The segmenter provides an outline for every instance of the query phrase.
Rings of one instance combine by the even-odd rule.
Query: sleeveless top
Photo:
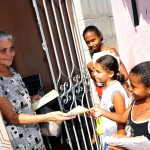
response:
[[[150,119],[148,120],[147,120],[140,122],[134,122],[132,119],[132,110],[134,106],[134,103],[130,111],[127,123],[126,122],[125,134],[128,136],[134,137],[138,136],[142,136],[143,135],[149,139],[150,141]]]
[[[126,107],[128,106],[128,97],[126,92],[122,86],[119,81],[115,80],[112,84],[105,89],[103,91],[101,102],[101,107],[106,110],[109,111],[111,111],[111,109],[113,106],[112,100],[113,96],[115,93],[119,93],[124,97],[125,101]],[[103,135],[104,137],[113,135],[114,134],[117,132],[117,123],[105,117],[102,117],[102,123],[103,131]]]
[[[31,101],[27,88],[26,88],[24,83],[22,80],[21,76],[14,71],[10,66],[9,69],[13,74],[13,77],[9,77],[9,78],[0,76],[0,95],[1,97],[5,97],[9,100],[13,107],[16,113],[33,114],[35,114],[31,107]],[[10,139],[11,145],[12,143],[13,150],[45,150],[45,148],[40,130],[39,124],[29,124],[25,125],[15,124],[10,124],[10,123],[5,121],[5,124],[8,135]]]

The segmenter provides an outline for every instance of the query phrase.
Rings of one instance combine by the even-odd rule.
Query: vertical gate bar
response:
[[[59,27],[59,23],[58,22],[55,8],[54,4],[54,0],[51,0],[52,7],[54,15],[55,21],[56,21],[56,25],[59,37],[61,46],[62,48],[62,50],[64,58],[65,64],[67,71],[69,79],[69,80],[72,86],[72,83],[70,79],[70,74],[69,67],[68,66],[66,57],[64,48],[62,39],[61,34]]]
[[[62,17],[62,21],[64,26],[64,29],[66,34],[66,38],[68,42],[67,42],[69,49],[70,57],[71,55],[71,60],[73,68],[75,67],[74,61],[71,51],[72,53],[71,48],[70,42],[69,38],[66,25],[63,12],[62,8],[61,3],[62,0],[59,0],[60,12]],[[71,74],[72,76],[73,70],[72,68]]]
[[[65,63],[67,70],[69,78],[70,84],[70,88],[72,89],[73,99],[73,100],[77,106],[75,96],[74,92],[75,93],[72,87],[73,87],[73,84],[71,80],[70,81],[71,77],[69,70],[69,67],[68,66],[66,57],[64,48],[62,40],[61,35],[59,28],[59,24],[57,19],[56,12],[54,4],[54,1],[52,0],[52,8],[53,10],[56,23],[56,25],[58,32],[59,36],[62,49],[65,62]],[[76,131],[74,125],[73,128],[75,135],[76,140],[78,148],[80,150],[79,142],[77,136]],[[80,117],[79,119],[79,115],[78,117],[79,121],[81,122]],[[84,143],[86,148],[85,140],[84,138]],[[82,126],[82,125],[80,122],[80,126]],[[81,131],[82,133],[83,135],[83,130]],[[83,127],[80,128],[82,129]]]
[[[88,130],[87,128],[88,132],[89,138],[90,136],[89,131],[89,127]],[[87,120],[85,119],[87,127],[88,127]],[[70,21],[71,27],[72,29],[72,26],[71,21]],[[93,149],[92,143],[91,145],[92,149]],[[68,9],[68,4],[67,6],[67,11]],[[71,16],[69,16],[69,21],[70,19],[70,17]],[[69,12],[68,14],[69,15]],[[74,30],[72,30],[72,31],[73,31]],[[74,35],[74,34],[73,33],[73,35]],[[75,40],[74,39],[74,41],[75,41]],[[84,87],[84,89],[85,89],[85,88]],[[90,139],[91,141],[91,138]]]
[[[52,79],[54,84],[55,89],[58,91],[57,86],[55,81],[56,81],[54,74],[52,73],[53,70],[52,64],[50,58],[47,45],[46,42],[46,41],[43,29],[40,17],[37,5],[36,1],[38,0],[32,0],[33,5],[35,9],[36,14],[38,22],[38,23],[40,30],[42,38],[42,42],[43,40],[42,44],[43,50],[45,50],[47,58],[51,73],[53,74],[50,75],[52,75]]]
[[[61,69],[59,59],[57,53],[56,44],[54,39],[54,35],[53,35],[51,23],[49,17],[47,8],[45,0],[43,0],[43,4],[46,17],[47,21],[50,34],[52,42],[52,43],[54,50],[55,55],[57,64],[58,65],[59,75],[58,79],[57,80],[57,84],[59,82],[61,75],[61,73],[64,74]]]
[[[72,33],[73,38],[74,40],[73,41],[75,46],[76,54],[77,54],[78,62],[80,63],[79,68],[80,66],[80,71],[82,72],[81,75],[83,80],[84,77],[84,73],[88,73],[85,75],[88,77],[86,77],[88,80],[88,84],[90,84],[89,78],[90,79],[91,78],[88,71],[87,72],[87,67],[85,67],[85,69],[82,68],[84,67],[83,64],[81,64],[81,61],[79,59],[79,55],[78,51],[81,51],[77,48],[77,44],[74,42],[75,40],[75,37],[73,31],[73,27],[71,21],[70,17],[71,19],[68,6],[67,2],[69,2],[67,0],[65,1],[66,3],[67,12],[68,16],[70,25]],[[79,45],[82,47],[83,50],[82,44]],[[86,86],[84,86],[84,89],[86,89]],[[85,61],[85,56],[84,58],[84,63]],[[84,56],[83,52],[82,55]],[[81,38],[80,41],[81,43]],[[86,64],[84,65],[86,66]],[[82,65],[83,67],[81,67]],[[83,82],[84,84],[84,81]]]
[[[57,82],[57,84],[61,76],[60,73],[61,72],[63,71],[60,71],[61,70],[60,67],[59,60],[57,54],[56,46],[54,45],[56,45],[54,40],[53,35],[51,24],[50,22],[48,13],[45,0],[43,0],[43,3],[45,12],[48,25],[49,31],[50,31],[50,35],[52,40],[53,48],[54,46],[54,51],[56,58],[57,64],[59,64],[59,73],[59,78]],[[66,133],[69,139],[70,139],[70,137],[66,122],[67,121],[64,122]],[[60,105],[61,97],[57,98],[59,99],[59,103],[61,111],[63,110],[62,107],[61,103]],[[71,150],[74,149],[72,147],[72,143],[69,142],[69,143]]]
[[[68,5],[66,4],[67,11],[68,13],[67,13],[69,18],[70,25],[72,30],[71,31],[73,31],[73,28],[71,23],[71,19],[70,19],[70,13],[69,13]],[[90,117],[92,121],[91,122],[92,122],[92,127],[94,128],[94,124],[93,124],[93,121],[92,118]],[[97,146],[97,149],[100,149],[98,148],[98,144],[96,140],[96,146]],[[74,34],[72,32],[73,38],[75,39]],[[93,130],[94,131],[94,135],[97,135],[95,134],[95,130]],[[86,97],[88,97],[86,93]],[[88,129],[88,133],[89,133],[89,129]],[[75,46],[78,47],[76,46],[76,43],[75,43]],[[78,52],[77,52],[77,55],[78,55]],[[84,56],[82,52],[82,55]],[[87,120],[86,120],[86,123],[87,123]],[[80,63],[82,62],[79,61]],[[68,1],[66,1],[67,3]],[[76,50],[77,50],[77,47]],[[85,57],[84,60],[85,60]],[[81,39],[80,40],[81,41]],[[78,58],[80,58],[78,57]],[[89,106],[89,104],[88,105]],[[75,12],[74,12],[75,13]],[[75,40],[74,40],[75,41]],[[82,46],[82,45],[81,46]],[[88,101],[87,102],[88,102]],[[96,136],[95,136],[96,137]]]
[[[61,105],[60,101],[61,101],[63,96],[66,95],[66,96],[70,93],[68,92],[72,92],[73,96],[72,102],[75,102],[76,106],[77,105],[75,92],[75,88],[82,85],[79,84],[83,84],[84,94],[83,92],[82,99],[82,105],[84,105],[83,102],[83,97],[86,96],[88,107],[89,108],[90,107],[89,104],[86,88],[87,81],[89,85],[89,77],[90,77],[88,73],[85,61],[85,56],[83,53],[83,51],[78,48],[77,49],[77,44],[75,42],[75,36],[73,32],[74,31],[73,28],[70,17],[68,6],[68,1],[66,0],[65,1],[68,16],[71,29],[72,36],[74,40],[73,40],[78,61],[81,74],[81,81],[79,82],[75,85],[73,85],[72,81],[72,77],[74,69],[78,69],[75,65],[72,53],[71,52],[71,48],[68,34],[66,31],[67,31],[66,25],[65,23],[63,11],[62,12],[61,0],[59,0],[59,5],[65,31],[66,33],[66,38],[68,42],[69,52],[71,58],[72,66],[71,71],[70,73],[69,68],[67,62],[66,55],[64,49],[62,38],[59,28],[61,26],[59,26],[56,14],[55,6],[54,5],[54,1],[52,0],[52,8],[54,13],[54,17],[55,19],[59,37],[65,62],[66,67],[67,71],[67,74],[69,78],[70,87],[68,91],[68,89],[64,90],[64,93],[60,95],[58,99],[59,101],[59,105],[61,110],[63,111],[62,105]],[[32,0],[34,8],[36,13],[39,26],[42,38],[42,45],[44,50],[45,50],[47,57],[51,73],[55,89],[58,91],[58,83],[61,77],[61,75],[65,75],[64,74],[61,69],[60,64],[59,58],[58,58],[56,46],[53,33],[52,30],[51,24],[50,22],[48,13],[45,0],[43,0],[43,3],[47,21],[52,42],[56,59],[59,72],[59,76],[57,80],[56,80],[53,70],[51,59],[49,55],[48,49],[46,41],[45,36],[43,29],[42,24],[39,13],[36,0]],[[80,124],[82,135],[84,138],[83,127],[81,121],[80,116],[77,116],[79,121],[80,121]],[[78,137],[76,133],[76,130],[74,125],[74,121],[72,119],[73,129],[76,139],[78,139]],[[89,129],[87,119],[84,113],[84,118],[86,123],[88,134],[89,136]],[[71,138],[70,137],[66,122],[64,122],[65,127],[67,134],[68,137]],[[77,25],[75,21],[77,32],[79,35],[79,30]],[[80,150],[79,142],[77,142],[78,146],[78,149]],[[72,144],[69,144],[71,149],[73,150]],[[86,149],[87,149],[85,142],[85,139],[83,139]],[[94,127],[92,118],[91,120],[93,128]],[[79,57],[79,51],[81,52],[81,55]],[[82,46],[80,42],[80,47]],[[92,149],[93,150],[93,147],[91,145]],[[63,85],[67,84],[67,82]],[[75,11],[74,14],[75,16]],[[81,38],[80,41],[81,43]],[[92,101],[93,103],[93,98]]]
[[[51,0],[52,7],[54,15],[55,20],[56,22],[56,26],[57,28],[60,41],[60,43],[61,45],[64,58],[65,64],[67,70],[68,78],[69,76],[68,80],[69,78],[70,87],[68,91],[73,90],[71,91],[73,95],[73,100],[75,103],[77,107],[77,105],[75,99],[76,101],[75,96],[75,94],[73,93],[75,93],[73,88],[71,87],[73,87],[73,83],[72,82],[70,73],[69,68],[67,62],[66,56],[63,43],[60,31],[59,24],[57,18],[56,12],[54,4],[54,0]],[[78,147],[79,150],[80,150],[80,148],[78,140],[76,133],[75,127],[74,129],[73,127],[75,135]]]
[[[77,33],[80,43],[79,43],[82,50],[81,49],[82,58],[82,62],[86,67],[86,61],[84,60],[86,60],[85,56],[83,52],[83,47],[81,38],[80,33],[79,26],[77,22],[77,18],[74,4],[73,0],[71,0],[72,3],[73,13],[75,21],[75,25],[77,30]]]
[[[96,138],[95,127],[94,126],[92,117],[90,115],[90,118],[92,125],[94,135]],[[87,99],[88,108],[90,108],[89,101]],[[97,149],[99,149],[98,146],[97,139],[96,141],[96,145]],[[87,124],[87,119],[85,117],[86,123]],[[88,97],[87,94],[87,92],[84,93],[86,93],[86,97]],[[89,128],[87,128],[87,129],[89,133]],[[92,143],[93,142],[89,143],[92,144]],[[92,148],[94,147],[92,146],[91,146]],[[85,89],[84,88],[84,90],[85,90]],[[87,126],[87,127],[88,127],[89,126]],[[91,142],[91,139],[90,140]]]
[[[74,14],[73,12],[75,18],[75,22],[77,30],[79,40],[81,41],[79,42],[82,43],[81,40],[80,33],[79,26],[77,22],[77,18],[74,4],[73,0],[71,0],[72,2],[72,6],[73,10]],[[91,93],[92,101],[93,105],[94,104],[93,99],[93,93]],[[83,56],[84,56],[84,60],[85,60],[85,55],[83,53],[83,51],[81,50]],[[98,146],[97,139],[96,142],[97,149],[99,149]],[[94,135],[96,138],[96,134],[94,129],[94,131]],[[93,128],[94,128],[94,125],[92,120],[92,124]],[[86,62],[84,61],[84,65],[86,66]],[[82,49],[83,49],[83,48],[82,44],[81,45]],[[87,66],[86,69],[87,70]],[[89,71],[87,71],[87,72],[88,72]]]
[[[63,23],[66,35],[66,36],[68,43],[69,50],[72,61],[73,62],[74,62],[71,51],[71,48],[69,40],[68,33],[66,28],[66,24],[64,18],[63,12],[62,8],[61,3],[62,0],[59,0],[60,11],[61,13]],[[83,131],[83,127],[81,123],[81,125],[81,131],[83,138],[86,149],[87,149],[86,142],[85,141],[85,137]],[[78,118],[80,122],[81,122],[80,117]],[[73,70],[72,71],[73,73]]]
[[[46,57],[47,55],[48,62],[50,69],[50,70],[52,77],[55,89],[57,89],[58,92],[58,90],[56,82],[55,77],[53,73],[53,70],[51,62],[48,51],[48,48],[46,42],[45,35],[44,34],[42,25],[39,13],[37,5],[36,0],[32,0],[34,8],[35,8],[35,10],[38,22],[41,34],[43,42],[42,44],[43,48],[46,52]],[[62,111],[62,106],[60,105],[60,101],[59,103],[60,108]],[[64,123],[66,127],[66,122],[64,122]],[[65,131],[68,132],[68,130]]]
[[[74,4],[73,0],[71,0],[72,4],[73,12],[75,20],[74,18],[75,22],[75,24],[77,29],[78,37],[79,39],[81,48],[83,49],[83,45],[81,43],[82,43],[81,40],[79,28],[77,21],[76,13]],[[85,56],[82,49],[81,51],[82,55],[84,59],[83,62],[84,66],[83,64],[84,68],[86,69],[84,69],[87,74],[88,84],[90,84],[90,78],[91,78],[89,74],[89,72],[86,66],[85,68],[86,65],[87,67],[86,63],[85,59],[86,61]],[[91,92],[91,94],[92,100],[91,98],[93,105],[94,103],[93,99],[93,95]],[[91,87],[90,88],[91,90]]]
[[[79,50],[76,43],[75,44],[76,39],[75,41],[75,36],[73,32],[74,31],[73,28],[72,24],[69,10],[68,6],[68,2],[69,1],[65,0],[65,2],[67,10],[68,17],[71,29],[72,37],[73,35],[73,40],[75,47],[75,49],[77,57],[79,64],[80,70],[81,72],[82,73],[83,68],[81,67],[82,65],[79,55]],[[82,75],[82,74],[81,74],[81,75]]]

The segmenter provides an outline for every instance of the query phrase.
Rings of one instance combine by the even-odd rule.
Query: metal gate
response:
[[[42,39],[42,44],[43,48],[46,53],[47,58],[55,90],[57,90],[59,94],[58,103],[59,101],[60,111],[67,112],[72,109],[78,105],[85,106],[83,107],[89,108],[93,106],[92,94],[90,86],[90,77],[87,70],[85,61],[85,57],[83,53],[80,36],[79,36],[79,31],[75,19],[73,2],[70,0],[32,0],[35,10]],[[78,115],[76,119],[69,121],[64,122],[65,129],[67,136],[69,146],[71,150],[101,150],[100,142],[100,138],[95,134],[95,122],[92,118],[85,114],[82,115]],[[92,144],[92,138],[94,134],[96,140],[95,144]]]

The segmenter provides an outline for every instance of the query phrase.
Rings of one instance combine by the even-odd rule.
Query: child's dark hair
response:
[[[146,87],[150,87],[150,61],[145,61],[147,62],[143,62],[135,66],[131,69],[130,73],[133,73],[134,75],[141,76],[141,81],[144,85]]]
[[[117,80],[122,83],[126,82],[125,81],[124,75],[119,72],[119,66],[118,62],[116,58],[110,55],[105,55],[101,57],[96,61],[96,62],[100,64],[102,68],[109,72],[112,71],[114,72],[114,77],[113,75],[112,79]]]
[[[91,25],[89,26],[87,26],[84,30],[82,35],[84,36],[87,32],[95,32],[98,36],[102,35],[101,31],[95,26]],[[103,40],[103,36],[101,40],[102,42]]]
[[[83,37],[87,32],[93,32],[93,31],[99,36],[101,33],[96,26],[91,25],[89,26],[88,26],[84,29],[83,33]]]

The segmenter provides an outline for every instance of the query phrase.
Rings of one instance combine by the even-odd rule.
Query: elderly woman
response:
[[[13,40],[12,35],[9,34],[5,32],[0,32],[0,109],[5,120],[6,129],[12,145],[14,150],[20,149],[25,150],[44,150],[46,149],[44,145],[42,137],[38,123],[43,122],[55,121],[59,123],[61,123],[65,120],[73,119],[74,117],[75,116],[65,117],[65,113],[58,111],[45,114],[37,115],[36,115],[32,109],[31,104],[31,100],[27,89],[24,84],[20,75],[14,71],[12,67],[10,67],[12,63],[13,59],[15,55],[14,44]],[[32,98],[35,100],[35,97]]]

